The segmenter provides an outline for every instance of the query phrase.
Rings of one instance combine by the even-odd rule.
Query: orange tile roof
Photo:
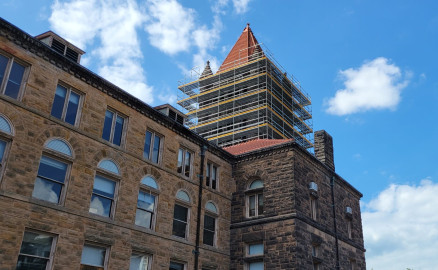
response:
[[[246,142],[227,147],[223,148],[225,150],[231,154],[234,155],[238,155],[265,148],[285,143],[294,141],[294,139],[255,139]]]
[[[248,23],[241,35],[218,70],[218,72],[222,71],[247,62],[248,62],[250,57],[257,47],[260,51],[262,51],[257,40],[256,39]]]

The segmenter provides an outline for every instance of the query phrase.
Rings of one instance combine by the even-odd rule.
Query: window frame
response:
[[[151,254],[146,253],[137,251],[136,250],[132,250],[130,258],[130,264],[131,262],[132,256],[136,255],[139,256],[143,256],[148,257],[148,261],[146,270],[148,270],[152,269],[152,263],[153,255]],[[128,269],[130,270],[130,268]]]
[[[152,214],[151,223],[149,228],[139,225],[136,224],[136,220],[137,214],[135,216],[134,220],[134,224],[139,227],[147,229],[154,231],[155,229],[158,205],[158,199],[160,192],[158,184],[157,183],[158,189],[156,189],[150,186],[144,184],[140,182],[139,193],[143,191],[145,193],[147,193],[154,196],[154,208]],[[137,209],[141,209],[141,210],[149,212],[150,211],[145,210],[138,207],[138,196],[137,199],[136,211],[137,213]],[[142,179],[142,180],[146,177],[150,177],[154,179],[155,182],[157,182],[155,178],[151,175],[145,175]]]
[[[90,211],[91,205],[91,204],[94,192],[93,193],[94,187],[94,183],[96,176],[102,177],[103,178],[107,180],[115,182],[114,191],[114,198],[112,199],[112,203],[109,217],[90,212],[88,213],[99,217],[105,218],[114,219],[115,213],[118,197],[119,184],[120,184],[121,177],[122,176],[106,170],[99,167],[97,167],[94,176],[93,180],[93,184],[91,193],[89,209]],[[109,160],[115,163],[118,169],[120,168],[117,163],[114,162],[114,160],[110,159]],[[106,196],[100,195],[96,195],[102,197],[107,198]],[[102,160],[106,160],[106,158],[105,158],[98,162],[100,163]]]
[[[192,176],[193,164],[194,156],[194,152],[187,149],[188,148],[180,147],[178,151],[177,162],[177,173],[186,178],[189,178],[189,180]],[[186,172],[186,158],[188,152],[190,154],[189,169],[189,174],[187,177]],[[179,168],[179,154],[182,150],[183,156],[182,160],[181,162],[182,166],[181,172],[178,172]]]
[[[190,201],[186,201],[179,199],[176,195],[180,191],[184,191],[188,196],[189,194],[186,190],[182,189],[179,189],[175,195],[175,198],[174,209],[172,219],[172,237],[176,237],[179,239],[183,239],[188,240],[189,236],[190,229],[189,228],[190,224],[191,212],[191,199]],[[174,215],[175,211],[175,206],[177,205],[183,207],[187,209],[187,216],[185,232],[185,237],[181,237],[177,235],[173,234],[173,227],[175,219]],[[189,198],[190,200],[190,195]],[[180,221],[182,220],[177,220]]]
[[[82,266],[85,265],[85,266],[98,267],[93,265],[82,264],[82,256],[84,249],[85,246],[88,246],[96,248],[100,248],[105,250],[104,262],[103,269],[106,270],[108,267],[108,263],[111,247],[106,245],[94,242],[89,241],[85,241],[85,242],[82,247],[81,257],[80,264],[80,269],[82,270]]]
[[[318,198],[316,196],[310,195],[310,218],[315,221],[318,221]]]
[[[3,175],[5,171],[8,159],[9,152],[11,147],[14,136],[15,131],[14,127],[9,119],[4,115],[0,113],[0,118],[4,119],[8,124],[11,130],[11,132],[10,133],[0,130],[0,141],[6,142],[5,143],[5,148],[3,154],[2,160],[0,162],[0,184],[3,177]]]
[[[12,55],[1,50],[0,51],[0,55],[5,57],[8,58],[8,62],[7,62],[5,70],[3,79],[0,83],[0,93],[2,96],[6,96],[9,98],[19,101],[22,99],[27,81],[28,75],[29,77],[30,64]],[[5,94],[7,84],[9,80],[11,70],[14,62],[15,62],[24,67],[24,71],[20,82],[20,86],[18,90],[17,98],[14,98],[9,96]]]
[[[53,117],[73,126],[77,127],[79,124],[81,116],[84,99],[85,94],[75,88],[74,88],[63,82],[59,81],[56,87],[55,92],[55,93],[52,104],[52,111],[53,109],[54,103],[56,95],[56,91],[59,85],[60,86],[65,87],[67,91],[62,110],[61,117],[62,118],[56,118],[58,117],[52,115],[52,112],[49,114]],[[69,101],[70,95],[71,97],[71,92],[73,92],[79,96],[78,109],[77,108],[75,123],[71,124],[65,121],[65,119],[68,107]]]
[[[218,217],[219,217],[218,213],[215,213],[205,208],[203,224],[203,237],[202,241],[203,245],[209,246],[212,247],[217,247],[217,241],[218,223]],[[205,230],[206,232],[205,223],[205,217],[207,216],[213,219],[214,219],[214,226],[213,237],[213,241],[212,245],[205,243]],[[217,208],[216,204],[212,203],[214,202],[209,201],[206,205],[209,203],[211,203]],[[210,232],[212,231],[208,230],[206,230]]]
[[[187,268],[187,263],[179,260],[174,259],[170,259],[169,264],[169,268],[170,270],[170,266],[172,262],[175,263],[183,265],[183,270],[186,270]]]
[[[55,250],[58,238],[58,235],[57,235],[50,233],[40,231],[27,228],[26,227],[23,233],[22,238],[17,260],[16,265],[17,267],[19,257],[22,253],[21,252],[21,247],[23,243],[25,233],[28,232],[37,234],[44,235],[52,237],[52,241],[50,249],[50,254],[48,258],[32,255],[22,255],[28,257],[39,258],[48,259],[48,262],[46,266],[46,270],[49,270],[53,268],[54,257],[55,255]]]
[[[206,186],[214,190],[219,190],[219,166],[214,163],[210,161],[207,161],[206,172]],[[213,179],[210,175],[212,174],[213,168],[215,168],[215,179]],[[215,181],[215,187],[213,187],[213,181]]]
[[[112,145],[118,147],[124,147],[126,136],[126,131],[128,123],[128,117],[125,115],[114,109],[110,107],[107,107],[106,111],[105,109],[104,121],[102,129],[102,133],[101,138]],[[117,120],[117,116],[123,118],[123,126],[121,131],[122,135],[121,133],[120,145],[117,144],[113,142],[114,138],[115,126]],[[105,128],[105,124],[106,114],[107,110],[113,113],[113,118],[111,124],[109,139],[107,140],[103,137]]]
[[[246,208],[245,206],[246,216],[248,218],[256,218],[260,216],[263,216],[265,212],[265,208],[264,203],[265,202],[264,198],[264,183],[265,182],[260,179],[255,179],[249,183],[248,188],[245,192],[245,202]],[[251,216],[250,207],[250,199],[253,195],[255,197],[254,201],[255,205],[255,211],[254,215]],[[263,184],[263,186],[261,187],[251,189],[250,186],[256,181],[261,181]],[[263,196],[262,197],[262,201],[263,205],[262,213],[259,213],[259,195]]]
[[[263,269],[265,269],[264,261],[265,247],[265,243],[263,241],[259,241],[255,242],[245,243],[245,268],[246,270],[250,270],[251,264],[253,263],[257,263],[262,262],[263,264]],[[250,249],[252,245],[262,245],[263,249],[262,253],[252,254],[250,254]]]
[[[148,129],[147,129],[145,133],[145,140],[143,150],[143,158],[155,164],[161,164],[162,157],[163,147],[164,136],[161,134],[152,130]],[[157,137],[161,140],[160,141],[158,152],[157,162],[156,162],[152,159],[153,155],[154,144],[155,142],[155,137]],[[148,157],[145,156],[146,136],[146,135],[149,131],[151,134],[151,138],[150,142],[149,151]]]

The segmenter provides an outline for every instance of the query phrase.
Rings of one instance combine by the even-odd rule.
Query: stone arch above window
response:
[[[187,192],[182,190],[179,190],[176,195],[176,199],[177,198],[181,200],[186,202],[190,202],[190,198]]]
[[[254,182],[253,180],[249,186],[250,191],[252,189],[254,189],[263,188],[264,184],[263,186],[263,181],[261,180],[254,180]]]
[[[207,202],[206,206],[205,207],[207,210],[213,213],[218,214],[218,212],[217,208],[215,204],[211,202]]]
[[[118,167],[114,161],[107,159],[103,159],[105,160],[100,161],[98,165],[98,168],[102,169],[111,173],[118,175],[120,175],[119,167]]]
[[[0,131],[8,134],[13,135],[13,128],[10,121],[4,116],[0,114]]]
[[[146,186],[151,188],[159,190],[157,189],[159,189],[158,185],[156,181],[152,176],[148,175],[144,177],[143,177],[141,181],[141,185],[142,184]]]
[[[73,152],[71,148],[64,140],[60,139],[51,139],[45,144],[45,148],[46,148],[70,157],[73,157]]]

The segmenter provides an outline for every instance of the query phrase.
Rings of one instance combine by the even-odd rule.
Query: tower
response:
[[[187,111],[186,125],[200,135],[222,147],[228,146],[258,138],[263,139],[293,139],[302,146],[306,148],[313,148],[311,102],[310,97],[305,94],[296,80],[285,72],[268,51],[257,40],[248,24],[229,53],[217,72],[213,74],[208,61],[200,76],[189,83],[183,83],[178,87],[180,91],[177,103]]]

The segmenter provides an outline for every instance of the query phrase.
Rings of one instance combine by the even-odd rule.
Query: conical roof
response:
[[[248,23],[241,35],[218,70],[218,72],[222,71],[247,62],[249,61],[249,57],[253,54],[256,49],[260,54],[262,51],[258,42],[255,37]]]
[[[200,77],[200,79],[201,79],[208,76],[213,75],[213,73],[210,66],[210,62],[208,60],[206,64],[206,65]]]

